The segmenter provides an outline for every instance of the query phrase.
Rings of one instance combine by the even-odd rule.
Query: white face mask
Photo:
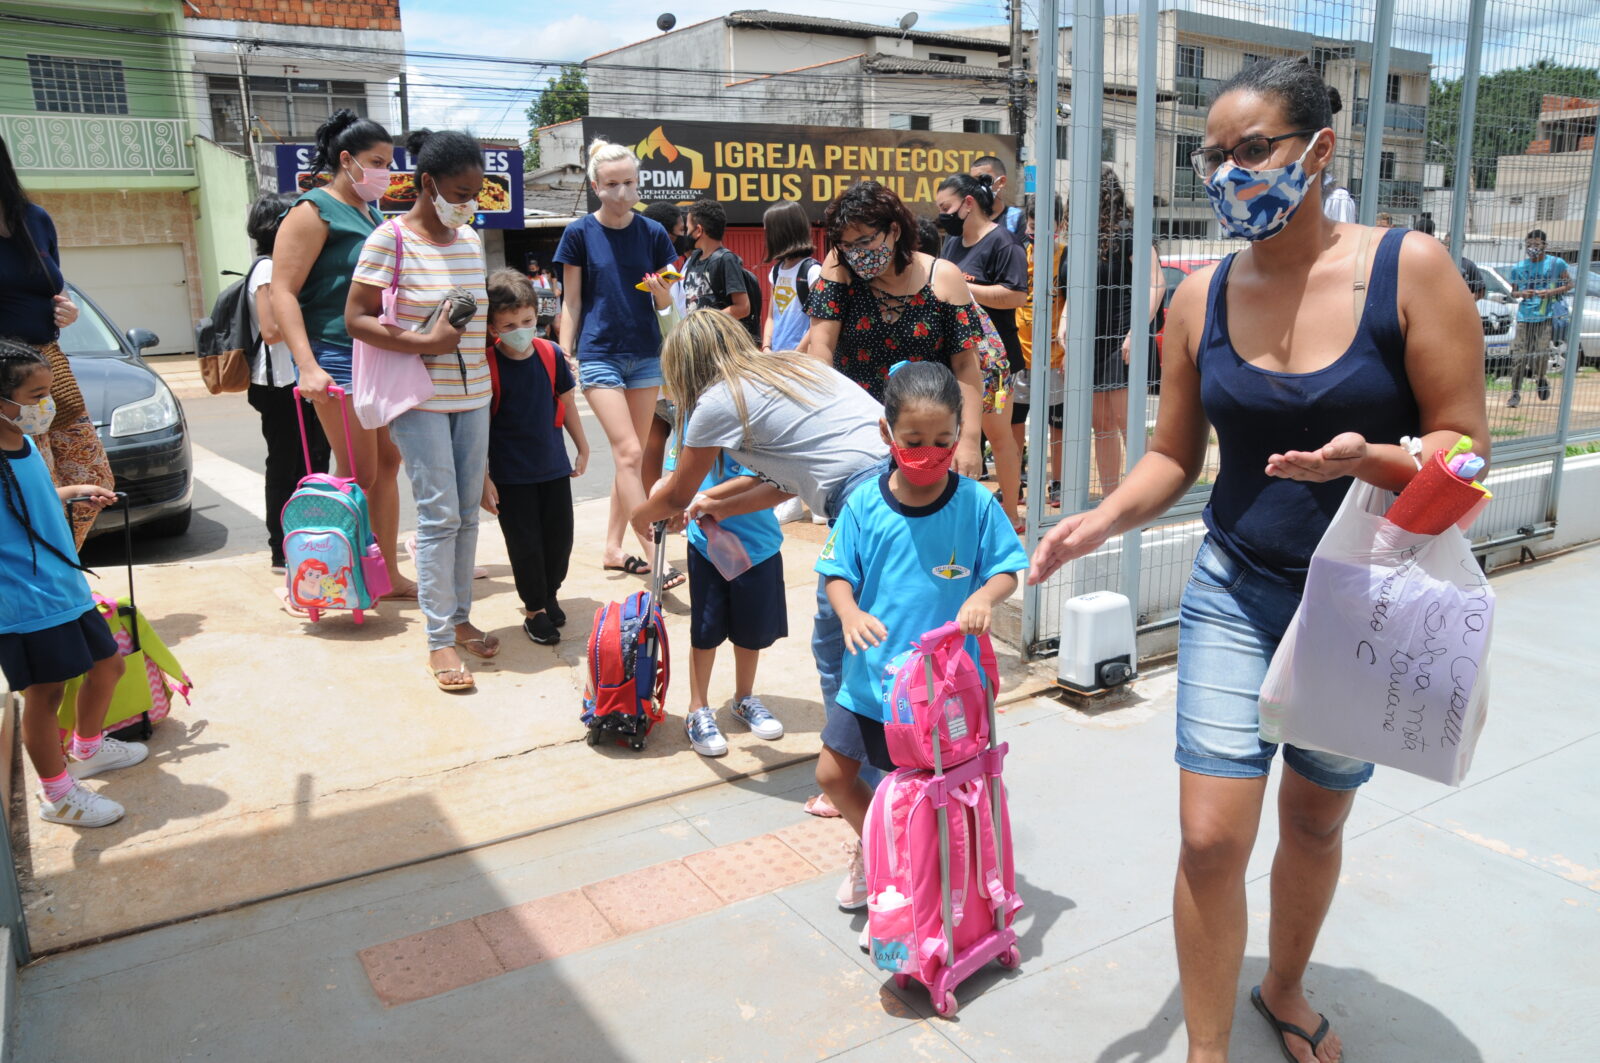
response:
[[[536,327],[505,330],[499,334],[500,342],[510,350],[521,354],[529,350],[537,333]]]
[[[437,214],[442,224],[449,228],[457,228],[470,223],[476,215],[478,206],[475,198],[462,203],[452,203],[444,198],[435,185],[436,192],[432,199]]]
[[[15,416],[0,415],[26,435],[38,435],[48,431],[55,417],[56,409],[54,398],[46,396],[37,403],[30,405],[17,404],[19,411]]]
[[[604,202],[624,208],[630,208],[640,200],[637,189],[637,180],[631,180],[596,190],[597,196]]]

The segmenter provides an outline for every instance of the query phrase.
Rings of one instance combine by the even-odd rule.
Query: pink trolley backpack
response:
[[[951,623],[924,636],[886,668],[890,720],[885,724],[890,753],[901,767],[879,783],[862,830],[868,889],[868,936],[875,965],[893,973],[900,988],[914,979],[928,987],[936,1013],[949,1018],[957,1011],[956,987],[992,959],[1011,969],[1021,963],[1012,922],[1023,901],[1016,894],[1009,817],[1001,774],[1008,745],[993,743],[998,675],[991,641],[980,637],[981,670],[971,661],[958,628]]]
[[[343,388],[331,385],[327,392],[339,400],[352,477],[313,473],[299,388],[293,390],[307,472],[282,510],[288,600],[306,612],[314,624],[326,610],[352,610],[355,623],[363,623],[365,610],[370,610],[392,587],[386,564],[372,532],[366,496],[354,477],[355,461]]]

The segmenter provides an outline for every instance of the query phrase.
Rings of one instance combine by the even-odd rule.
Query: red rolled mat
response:
[[[1401,493],[1386,514],[1387,519],[1404,530],[1419,534],[1436,535],[1454,525],[1485,497],[1483,491],[1471,482],[1460,478],[1449,471],[1444,450],[1438,450],[1415,476]]]

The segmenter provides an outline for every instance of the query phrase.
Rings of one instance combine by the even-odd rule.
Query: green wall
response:
[[[246,234],[246,219],[255,194],[253,170],[248,159],[197,135],[193,141],[199,189],[187,193],[196,210],[195,224],[204,304],[207,311],[221,289],[239,278],[221,275],[225,268],[243,273],[253,259],[253,248]]]
[[[0,4],[0,16],[17,15],[104,25],[104,32],[24,24],[0,17],[0,113],[25,114],[37,113],[27,59],[30,54],[79,58],[106,58],[122,60],[129,117],[156,118],[189,118],[184,98],[189,86],[181,70],[187,68],[177,40],[117,32],[130,28],[174,30],[175,15],[163,10],[140,13],[153,5],[136,2],[122,4],[67,5],[44,7],[10,3]],[[178,11],[177,1],[173,0],[171,12]]]

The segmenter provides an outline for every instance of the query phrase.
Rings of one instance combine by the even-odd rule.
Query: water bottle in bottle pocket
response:
[[[725,580],[732,581],[752,567],[752,561],[745,547],[736,534],[725,529],[713,517],[705,516],[700,518],[700,525],[706,536],[706,553]]]

